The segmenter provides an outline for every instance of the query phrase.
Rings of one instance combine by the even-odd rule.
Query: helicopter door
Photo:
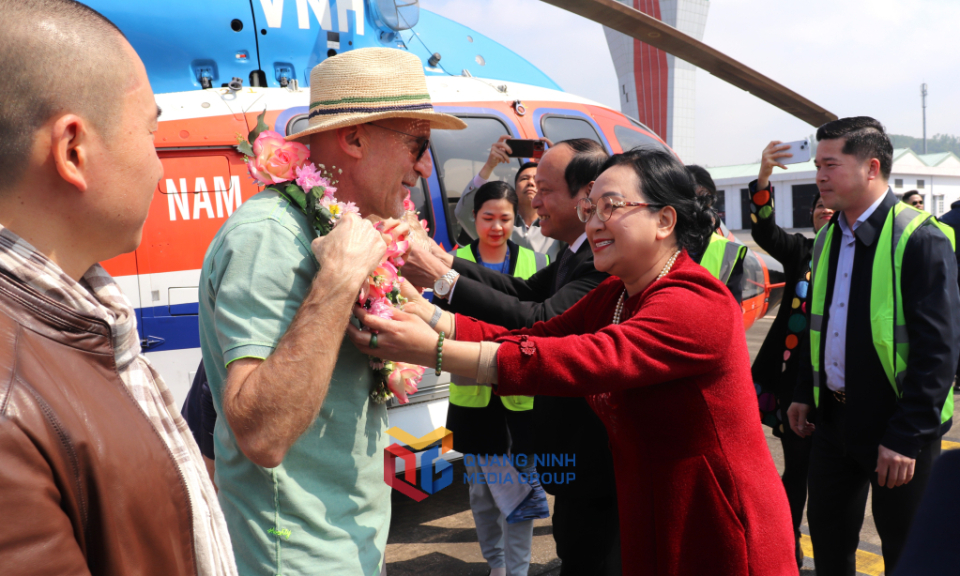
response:
[[[142,321],[140,327],[141,342],[144,350],[167,380],[176,397],[182,398],[190,384],[189,376],[199,363],[198,292],[200,271],[207,248],[222,225],[244,200],[256,194],[258,189],[245,175],[242,158],[231,149],[218,149],[169,152],[158,151],[165,171],[153,199],[140,246],[136,252]]]

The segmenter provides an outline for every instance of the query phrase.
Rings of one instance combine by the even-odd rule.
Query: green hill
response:
[[[952,152],[960,157],[960,137],[951,135],[942,134],[938,134],[927,140],[927,153],[931,154],[935,153]],[[918,154],[923,154],[923,139],[909,136],[891,134],[890,137],[894,148],[909,148]]]

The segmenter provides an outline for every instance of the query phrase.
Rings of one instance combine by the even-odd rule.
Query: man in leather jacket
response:
[[[0,572],[6,574],[195,575],[233,575],[237,573],[226,524],[197,448],[161,377],[141,354],[134,309],[100,262],[134,250],[140,242],[144,224],[162,169],[153,141],[160,115],[143,64],[119,30],[98,12],[71,0],[0,0],[4,33],[0,38],[0,251],[0,551]]]

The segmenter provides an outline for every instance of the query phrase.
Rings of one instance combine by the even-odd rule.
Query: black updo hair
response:
[[[707,170],[699,165],[687,165],[686,167],[693,177],[698,188],[698,193],[709,196],[709,207],[712,208],[716,205],[717,191],[715,183]]]
[[[675,232],[678,246],[698,255],[703,252],[715,227],[713,214],[709,207],[710,199],[706,196],[697,195],[697,183],[685,166],[671,153],[657,148],[647,147],[638,147],[624,153],[612,156],[604,165],[601,172],[617,166],[626,165],[631,167],[637,175],[640,182],[640,197],[651,204],[674,207],[677,214]]]
[[[487,201],[505,199],[512,204],[515,216],[517,214],[518,208],[518,197],[513,187],[508,183],[501,181],[491,181],[482,185],[477,191],[474,197],[474,208],[473,212],[475,217],[480,210],[483,204]]]

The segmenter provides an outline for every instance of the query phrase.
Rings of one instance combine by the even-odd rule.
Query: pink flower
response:
[[[312,163],[307,163],[302,166],[295,169],[297,177],[296,182],[304,191],[309,192],[315,187],[320,187],[324,189],[324,196],[332,196],[336,189],[331,189],[329,179],[325,178],[321,174]]]
[[[387,294],[393,291],[394,287],[399,285],[398,269],[391,263],[385,261],[380,264],[368,278],[366,283],[361,289],[359,301],[362,305],[368,298],[375,301],[382,298],[385,299]]]
[[[369,312],[374,315],[386,319],[391,319],[393,312],[393,305],[387,298],[382,297],[373,299]]]
[[[280,183],[293,180],[295,169],[306,162],[310,154],[308,149],[302,144],[295,142],[287,142],[281,135],[274,131],[266,130],[258,136],[253,145],[254,157],[248,160],[247,165],[250,176],[260,184],[265,185]]]
[[[412,202],[411,198],[411,194],[408,189],[406,196],[404,200],[404,207],[405,211],[416,211],[416,205]]]
[[[404,265],[403,255],[409,251],[410,247],[409,241],[406,236],[396,236],[394,230],[396,229],[384,230],[385,224],[380,221],[375,227],[384,237],[387,244],[387,248],[385,258],[399,268]]]
[[[354,202],[348,202],[346,203],[341,203],[341,209],[343,213],[351,213],[355,214],[360,215],[359,209]]]
[[[359,215],[360,212],[355,203],[351,202],[345,203],[339,202],[331,195],[327,195],[325,194],[319,202],[321,206],[325,207],[334,217],[335,220],[339,220],[345,213],[353,213]]]
[[[408,403],[408,396],[417,392],[419,384],[425,371],[424,367],[415,365],[397,362],[393,370],[387,377],[387,385],[390,390],[397,398],[400,404],[404,404]]]

